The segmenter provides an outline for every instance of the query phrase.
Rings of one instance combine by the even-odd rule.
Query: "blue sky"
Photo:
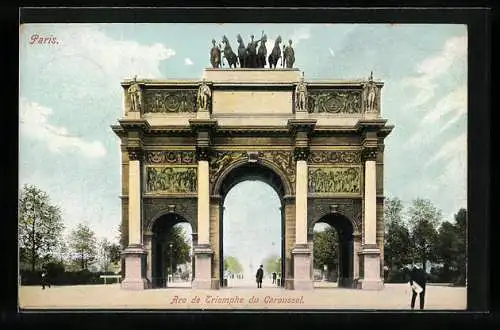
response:
[[[121,191],[119,141],[110,128],[122,115],[121,80],[133,77],[160,79],[199,79],[204,68],[209,67],[209,51],[212,39],[220,40],[226,34],[235,50],[238,32],[247,43],[252,33],[257,37],[264,31],[268,37],[268,52],[279,34],[283,40],[293,39],[296,57],[295,66],[304,71],[306,79],[366,79],[373,70],[375,79],[384,81],[385,85],[382,91],[382,116],[396,127],[386,140],[385,157],[385,196],[397,196],[407,203],[417,197],[429,198],[441,209],[445,220],[451,220],[459,207],[466,207],[467,177],[467,30],[465,25],[391,24],[124,24],[26,24],[20,27],[20,100],[19,185],[35,184],[49,193],[53,202],[61,207],[66,226],[70,231],[79,222],[85,222],[93,228],[98,236],[116,240],[118,226],[121,220],[119,195]],[[225,252],[258,260],[263,253],[279,253],[279,244],[271,245],[279,240],[280,230],[277,196],[267,185],[254,182],[244,182],[231,190],[226,203]],[[58,44],[29,44],[35,34],[41,37],[56,37]],[[255,246],[254,237],[259,239],[265,251],[249,256],[249,247]],[[240,248],[236,247],[243,239],[246,243]]]

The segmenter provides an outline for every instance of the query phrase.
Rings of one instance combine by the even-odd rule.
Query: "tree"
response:
[[[47,193],[32,185],[24,185],[19,198],[19,220],[18,225],[20,256],[24,262],[30,265],[33,272],[39,259],[53,252],[61,238],[64,227],[62,223],[61,211],[58,207],[52,204]]]
[[[281,272],[281,258],[276,255],[270,255],[263,260],[262,263],[266,272],[270,273],[274,272],[279,273]]]
[[[110,253],[111,243],[107,238],[104,238],[98,241],[98,257],[101,270],[107,272],[111,263]]]
[[[121,259],[121,250],[122,252],[120,245],[115,243],[112,243],[109,247],[108,254],[109,252],[109,259],[111,263],[116,263],[120,261]]]
[[[72,231],[70,239],[70,246],[74,255],[73,260],[77,262],[80,266],[80,270],[86,270],[92,262],[96,259],[98,251],[97,244],[97,240],[93,231],[86,225],[79,223],[76,228]]]
[[[431,201],[427,199],[418,198],[413,200],[408,212],[408,216],[409,222],[412,227],[416,226],[419,222],[425,221],[429,222],[433,228],[437,228],[440,223],[442,219],[442,215],[440,210],[435,207]]]
[[[243,268],[241,264],[237,258],[233,256],[228,256],[224,258],[224,270],[226,270],[234,274],[240,273],[243,272]]]
[[[325,266],[326,264],[329,270],[336,269],[337,265],[338,255],[338,235],[335,229],[330,227],[325,230],[321,232],[317,232],[314,234],[313,243],[314,248],[313,255],[313,260],[314,268],[319,269],[323,269],[324,264]]]
[[[396,197],[392,199],[389,198],[385,200],[384,207],[385,236],[384,239],[384,258],[386,263],[390,269],[401,269],[406,264],[411,263],[411,246],[410,233],[403,220],[403,206],[401,200]]]
[[[455,216],[455,226],[457,233],[458,244],[457,245],[457,267],[459,279],[458,277],[457,281],[460,284],[465,285],[465,280],[467,276],[467,213],[467,209],[461,208]]]
[[[385,238],[384,254],[384,258],[386,263],[390,269],[401,269],[405,265],[411,263],[412,255],[412,242],[410,238],[410,233],[408,229],[404,224],[394,223],[387,226],[389,227]]]
[[[119,262],[121,258],[121,248],[117,243],[112,243],[105,238],[103,238],[99,243],[99,256],[101,269],[104,271],[108,271],[111,264]]]
[[[441,211],[434,206],[431,201],[427,199],[418,198],[413,200],[408,212],[408,217],[411,228],[411,237],[413,249],[413,256],[415,261],[419,260],[422,264],[424,268],[427,261],[436,261],[436,246],[438,233],[436,229],[441,221],[442,217]]]
[[[396,198],[387,198],[384,203],[384,221],[386,225],[386,227],[391,225],[394,224],[401,224],[403,221],[402,213],[403,211],[403,206],[402,202],[399,198],[395,197]]]
[[[451,280],[452,275],[452,271],[456,271],[458,252],[458,233],[455,226],[447,221],[442,223],[439,229],[437,244],[437,248],[438,260],[443,263],[443,270],[444,280],[447,281]]]
[[[163,239],[164,244],[162,244],[163,250],[164,255],[168,256],[170,261],[168,269],[172,267],[173,271],[177,269],[177,265],[183,264],[190,261],[190,251],[191,249],[187,235],[182,227],[178,226],[172,226]],[[169,245],[172,244],[172,247]]]

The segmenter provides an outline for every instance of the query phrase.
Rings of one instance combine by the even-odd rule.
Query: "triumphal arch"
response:
[[[223,203],[226,194],[236,183],[249,179],[259,179],[271,185],[280,196],[282,220],[282,254],[283,286],[288,289],[312,289],[312,240],[314,223],[325,222],[337,228],[340,235],[339,285],[367,289],[383,288],[383,181],[384,139],[392,130],[381,117],[381,90],[384,84],[371,76],[357,80],[307,80],[298,68],[228,68],[212,67],[204,70],[199,80],[148,80],[136,78],[122,82],[124,93],[124,115],[112,129],[121,139],[122,205],[123,227],[128,234],[127,245],[122,254],[125,266],[122,288],[141,289],[155,286],[155,279],[162,277],[161,244],[157,237],[166,228],[182,221],[189,222],[192,228],[194,249],[192,287],[218,289],[223,285],[222,250]]]

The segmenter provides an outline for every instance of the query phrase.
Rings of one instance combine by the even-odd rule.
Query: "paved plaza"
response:
[[[334,310],[347,309],[409,310],[411,292],[408,284],[385,284],[385,288],[380,291],[372,291],[338,288],[330,283],[316,282],[314,290],[305,291],[293,290],[286,290],[265,282],[262,289],[257,289],[253,283],[242,281],[233,281],[233,287],[224,288],[219,290],[199,290],[191,289],[189,282],[174,283],[175,287],[137,291],[130,291],[121,289],[119,284],[67,286],[53,286],[44,290],[38,286],[21,286],[19,292],[19,300],[21,309],[330,309]],[[466,288],[430,284],[427,289],[426,296],[426,310],[466,310]]]

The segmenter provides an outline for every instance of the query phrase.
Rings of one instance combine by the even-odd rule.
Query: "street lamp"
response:
[[[173,273],[173,244],[171,243],[169,244],[170,250],[170,266],[171,278],[171,282],[173,282],[173,276],[174,278]]]

